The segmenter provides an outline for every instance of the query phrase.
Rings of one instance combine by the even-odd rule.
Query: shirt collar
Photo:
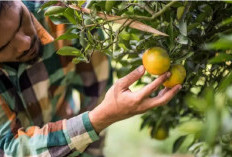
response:
[[[43,46],[44,45],[48,44],[54,41],[54,39],[46,30],[39,22],[34,16],[32,13],[32,16],[35,26],[37,33],[38,36]]]

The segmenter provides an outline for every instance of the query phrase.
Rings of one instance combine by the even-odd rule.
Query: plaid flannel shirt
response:
[[[77,156],[84,151],[89,144],[99,139],[90,122],[87,111],[93,109],[96,105],[100,103],[106,91],[112,82],[110,63],[107,57],[100,53],[94,53],[90,63],[81,63],[75,66],[71,61],[73,57],[68,57],[60,56],[55,53],[57,49],[65,44],[63,40],[61,42],[42,45],[40,51],[41,56],[31,63],[19,63],[17,70],[8,64],[0,64],[0,156]],[[58,35],[64,33],[64,26],[55,26],[50,23],[51,34]],[[80,110],[76,98],[75,89],[80,92],[82,103],[81,101]],[[37,30],[39,38],[46,40],[46,31]],[[31,3],[28,8],[32,11],[30,7],[39,6],[39,3],[27,2]],[[41,22],[43,20],[38,18]]]

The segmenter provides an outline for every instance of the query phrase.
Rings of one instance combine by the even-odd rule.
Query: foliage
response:
[[[141,57],[145,49],[156,46],[161,47],[167,50],[173,64],[183,64],[187,72],[187,76],[182,89],[179,93],[168,105],[156,108],[143,115],[143,122],[140,128],[151,127],[153,131],[162,126],[168,130],[173,129],[180,131],[183,135],[178,138],[173,146],[173,152],[176,152],[181,145],[188,137],[192,137],[193,141],[189,147],[190,151],[199,157],[214,156],[230,156],[232,153],[232,128],[231,124],[232,120],[231,114],[232,110],[232,73],[231,69],[232,53],[232,20],[231,16],[232,8],[232,4],[227,2],[195,2],[135,1],[132,0],[128,1],[91,1],[88,7],[92,11],[88,13],[83,9],[78,9],[83,3],[83,1],[73,2],[63,2],[64,5],[54,6],[55,3],[45,4],[41,9],[46,9],[45,13],[55,24],[64,23],[68,24],[69,28],[66,33],[57,39],[79,39],[82,49],[66,47],[57,52],[62,55],[72,55],[76,56],[74,62],[84,61],[88,62],[93,50],[98,50],[110,56],[114,62],[114,68],[118,77],[122,77],[143,63]],[[160,33],[149,33],[143,24],[142,30],[127,27],[135,21],[135,20],[160,31]],[[144,86],[152,81],[156,77],[146,74],[143,78],[137,81],[136,85]],[[103,30],[105,34],[105,39],[98,35],[99,30]],[[121,20],[125,21],[118,26],[114,25]],[[152,96],[157,94],[155,91]],[[168,33],[168,37],[164,35]]]

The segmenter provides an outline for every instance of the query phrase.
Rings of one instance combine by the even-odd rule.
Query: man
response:
[[[66,156],[71,154],[77,156],[84,152],[89,145],[99,139],[99,133],[113,123],[144,112],[154,107],[166,104],[180,89],[182,85],[178,85],[170,89],[165,89],[161,91],[157,97],[149,98],[149,95],[161,85],[170,75],[170,72],[162,75],[150,84],[136,92],[130,92],[129,86],[144,75],[145,69],[141,66],[126,76],[118,80],[108,91],[102,101],[100,101],[102,96],[107,88],[110,73],[107,67],[108,63],[106,57],[100,55],[100,53],[94,53],[91,64],[79,64],[75,67],[71,62],[71,58],[56,55],[53,43],[44,45],[44,36],[38,28],[38,24],[26,6],[21,2],[0,2],[0,107],[0,156]],[[85,97],[86,104],[80,106],[92,111],[82,112],[76,116],[74,115],[79,111],[75,105],[75,96],[72,92],[74,88],[79,90]],[[104,72],[102,74],[101,67]],[[95,72],[101,73],[99,75]]]

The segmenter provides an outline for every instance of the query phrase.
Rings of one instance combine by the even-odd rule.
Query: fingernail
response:
[[[182,86],[180,84],[178,88],[180,91],[182,88]]]
[[[172,76],[171,75],[170,71],[169,73],[168,71],[166,75],[168,76],[166,77],[168,77]]]
[[[138,72],[143,73],[144,71],[144,66],[142,65],[138,67]]]

